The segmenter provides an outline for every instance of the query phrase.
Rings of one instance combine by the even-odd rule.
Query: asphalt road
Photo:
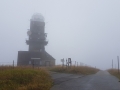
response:
[[[120,90],[120,84],[119,79],[111,75],[106,71],[99,71],[99,72],[93,75],[89,75],[85,76],[81,75],[68,74],[60,73],[51,73],[51,75],[54,81],[54,86],[50,89],[53,90]]]

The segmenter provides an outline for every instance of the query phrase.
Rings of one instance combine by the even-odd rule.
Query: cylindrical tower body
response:
[[[30,30],[27,32],[29,36],[29,38],[30,39],[26,40],[26,42],[29,46],[29,51],[31,51],[44,52],[45,50],[45,45],[49,44],[48,43],[46,40],[47,35],[46,35],[44,27],[45,27],[44,17],[40,14],[36,14],[34,15],[33,15],[30,21]]]

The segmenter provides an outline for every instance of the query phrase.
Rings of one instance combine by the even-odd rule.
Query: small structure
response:
[[[34,14],[31,19],[30,22],[30,30],[27,31],[27,33],[29,37],[28,41],[27,39],[26,42],[28,46],[29,44],[29,51],[18,51],[18,59],[17,63],[18,67],[20,65],[27,65],[42,66],[54,66],[55,64],[55,59],[45,51],[45,47],[48,43],[47,39],[46,41],[47,34],[45,32],[45,28],[44,30],[45,26],[44,17],[40,14]]]

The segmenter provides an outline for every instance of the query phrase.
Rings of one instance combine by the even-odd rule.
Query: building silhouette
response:
[[[18,51],[18,58],[17,63],[18,67],[20,65],[27,65],[42,66],[54,66],[55,64],[55,59],[49,54],[45,51],[45,47],[48,43],[47,39],[46,41],[47,35],[47,33],[45,33],[45,26],[44,17],[40,14],[34,14],[30,20],[30,29],[28,29],[27,33],[29,37],[28,36],[28,40],[26,40],[26,44],[29,45],[29,50],[27,51]]]

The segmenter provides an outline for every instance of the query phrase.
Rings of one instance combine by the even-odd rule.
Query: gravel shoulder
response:
[[[119,81],[118,83],[119,79],[113,76],[106,71],[99,71],[98,73],[91,75],[83,76],[83,75],[67,74],[63,73],[59,73],[51,72],[51,75],[54,81],[54,86],[50,89],[53,90],[120,90],[120,83]]]

